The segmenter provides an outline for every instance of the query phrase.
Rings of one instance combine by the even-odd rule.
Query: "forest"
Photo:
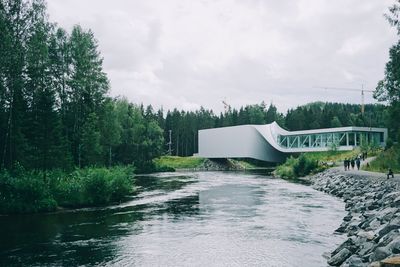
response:
[[[194,111],[174,110],[170,111],[154,110],[152,106],[129,102],[126,98],[113,98],[109,96],[110,83],[103,69],[103,59],[98,48],[98,43],[93,32],[78,25],[69,32],[48,21],[45,1],[0,0],[0,169],[11,169],[16,162],[26,168],[39,170],[58,169],[69,170],[91,166],[107,166],[133,164],[140,169],[150,164],[152,159],[168,152],[169,132],[171,131],[171,155],[189,156],[197,152],[197,133],[198,129],[246,124],[263,124],[275,121],[288,130],[297,130],[355,125],[360,126],[385,127],[390,115],[386,105],[366,105],[364,115],[360,111],[360,105],[350,104],[316,102],[288,110],[286,114],[279,113],[274,103],[266,104],[248,105],[237,109],[229,107],[225,112],[218,114],[205,108]]]
[[[315,102],[293,108],[281,114],[273,103],[263,103],[243,106],[238,109],[229,107],[219,114],[203,107],[195,111],[154,109],[151,105],[145,105],[139,100],[132,102],[123,97],[110,97],[110,82],[103,68],[103,61],[94,32],[77,25],[68,31],[49,21],[44,0],[0,0],[0,169],[3,179],[3,188],[11,188],[8,193],[2,193],[2,202],[14,188],[11,181],[12,172],[24,177],[22,169],[38,173],[46,178],[41,186],[50,187],[46,171],[58,170],[66,174],[82,169],[82,173],[72,175],[76,177],[86,176],[94,178],[93,183],[101,181],[109,186],[112,181],[111,175],[102,169],[96,174],[84,169],[120,166],[134,166],[136,172],[153,170],[153,159],[166,154],[181,156],[190,156],[197,152],[197,134],[200,129],[246,124],[263,124],[275,121],[288,130],[298,130],[346,126],[389,127],[391,140],[397,141],[400,123],[398,119],[399,95],[397,84],[399,72],[400,44],[395,45],[390,51],[390,60],[386,67],[386,76],[378,85],[375,97],[387,104],[369,104],[365,106],[365,113],[361,113],[361,105],[353,104]],[[86,184],[87,188],[75,191],[81,196],[77,203],[91,203],[90,197],[83,201],[91,185]],[[119,199],[113,195],[109,189],[109,199]],[[126,192],[128,185],[121,180]],[[126,170],[116,170],[120,173],[127,173]],[[171,140],[171,151],[167,144]]]

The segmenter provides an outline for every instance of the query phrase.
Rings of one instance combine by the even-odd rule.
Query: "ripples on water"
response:
[[[326,266],[326,261],[321,254],[331,251],[344,237],[332,235],[344,215],[344,206],[341,201],[303,185],[259,175],[229,172],[205,172],[201,173],[168,173],[137,177],[139,192],[133,199],[120,205],[94,209],[85,209],[48,214],[0,217],[0,265],[59,266],[89,265],[112,266]]]

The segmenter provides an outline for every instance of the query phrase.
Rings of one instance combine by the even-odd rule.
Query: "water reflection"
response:
[[[301,184],[295,184],[255,174],[212,172],[203,173],[171,173],[137,177],[138,194],[130,201],[117,206],[73,211],[66,211],[49,214],[0,217],[0,266],[16,266],[25,265],[36,266],[120,265],[133,266],[273,266],[324,266],[326,261],[322,257],[322,253],[330,251],[343,237],[332,235],[333,230],[338,226],[343,215],[343,204],[337,200]]]

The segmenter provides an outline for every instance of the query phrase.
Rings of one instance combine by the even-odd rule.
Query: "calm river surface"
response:
[[[137,177],[139,192],[135,198],[118,206],[35,215],[13,216],[0,216],[0,266],[73,266],[80,265],[91,266],[95,265],[106,266],[327,266],[326,261],[321,254],[331,251],[344,237],[331,234],[339,225],[344,214],[344,205],[340,200],[314,190],[308,186],[292,183],[262,175],[233,172],[202,172],[198,173],[168,173]]]

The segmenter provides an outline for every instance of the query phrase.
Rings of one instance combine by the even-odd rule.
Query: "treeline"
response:
[[[46,6],[44,0],[0,0],[0,169],[11,169],[17,162],[28,169],[46,170],[51,169],[71,170],[76,167],[81,168],[88,166],[107,166],[133,164],[140,169],[151,169],[152,159],[169,152],[173,155],[188,156],[197,152],[199,129],[247,124],[263,124],[275,121],[288,130],[297,130],[355,125],[360,126],[384,126],[388,116],[385,105],[366,105],[364,114],[361,114],[359,105],[317,102],[291,109],[285,114],[279,113],[275,105],[262,103],[255,105],[248,105],[239,109],[229,108],[224,113],[216,114],[211,110],[201,108],[196,111],[180,111],[176,109],[171,111],[155,110],[150,106],[132,104],[123,98],[112,99],[108,95],[110,85],[106,74],[103,70],[103,63],[94,34],[76,25],[70,33],[49,21],[46,12]]]
[[[161,111],[155,112],[153,116],[158,118],[160,127],[164,129],[164,139],[169,142],[169,132],[171,129],[172,155],[187,156],[197,153],[197,133],[199,129],[250,124],[264,124],[271,123],[275,121],[282,127],[290,131],[335,127],[350,126],[373,127],[387,127],[388,115],[387,107],[383,105],[370,104],[366,105],[364,114],[361,113],[361,106],[356,104],[328,103],[316,102],[288,110],[286,114],[278,112],[276,106],[272,104],[267,105],[263,102],[260,104],[252,105],[248,105],[239,109],[230,108],[223,113],[216,115],[213,111],[202,108],[197,111],[183,111],[173,110],[166,113],[165,120]],[[164,151],[168,149],[167,144]]]
[[[102,66],[103,60],[99,52],[97,42],[92,32],[76,26],[69,32],[48,21],[45,2],[41,0],[26,1],[20,0],[0,0],[0,169],[10,169],[17,162],[29,169],[45,170],[54,168],[67,169],[77,167],[135,163],[139,165],[147,164],[154,157],[160,155],[164,144],[162,130],[155,119],[146,115],[142,107],[129,103],[124,99],[112,99],[108,96],[109,82]]]

